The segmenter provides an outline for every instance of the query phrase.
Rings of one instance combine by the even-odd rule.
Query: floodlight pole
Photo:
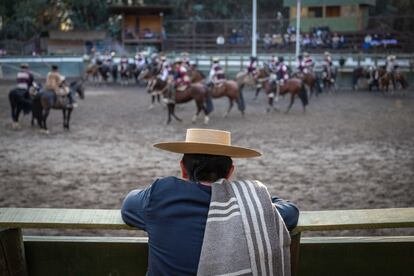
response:
[[[257,40],[256,36],[257,28],[257,0],[252,0],[253,4],[252,13],[252,44],[251,55],[255,57],[256,57],[257,51],[257,44],[256,46]]]
[[[298,57],[300,53],[300,29],[301,11],[301,0],[297,0],[297,7],[296,24],[296,45],[295,58],[299,58]]]

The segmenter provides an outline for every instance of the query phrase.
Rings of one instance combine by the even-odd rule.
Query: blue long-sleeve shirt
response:
[[[145,230],[148,234],[149,240],[149,252],[148,275],[196,275],[199,261],[211,196],[211,187],[197,183],[188,181],[174,177],[166,177],[155,181],[152,185],[143,190],[133,190],[128,194],[123,203],[121,210],[123,220],[129,225]],[[293,229],[297,224],[299,212],[295,205],[279,198],[273,196],[272,200],[289,230]]]

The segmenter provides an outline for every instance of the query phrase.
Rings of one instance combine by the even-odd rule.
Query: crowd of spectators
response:
[[[336,33],[332,33],[329,29],[329,27],[317,27],[319,28],[314,28],[308,33],[301,34],[300,38],[300,42],[303,49],[339,49],[343,47],[345,43],[345,37]],[[289,48],[296,43],[296,31],[294,27],[289,27],[286,33],[282,34],[280,33],[271,35],[267,32],[262,39],[264,50]]]
[[[364,40],[362,46],[363,49],[368,51],[373,49],[386,48],[392,48],[398,46],[398,41],[394,36],[389,33],[388,33],[384,35],[376,34],[370,35],[372,34],[367,34],[364,38]]]

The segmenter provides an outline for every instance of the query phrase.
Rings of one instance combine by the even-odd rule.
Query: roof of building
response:
[[[301,5],[304,6],[321,6],[325,5],[330,6],[334,6],[341,5],[339,6],[356,4],[363,5],[372,5],[372,6],[376,5],[376,0],[301,0]],[[296,6],[297,4],[297,0],[284,0],[284,5],[285,7],[289,7]]]

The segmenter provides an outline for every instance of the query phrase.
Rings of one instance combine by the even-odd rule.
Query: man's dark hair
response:
[[[196,182],[199,181],[204,181],[213,182],[219,179],[227,177],[227,176],[232,165],[232,158],[225,156],[212,155],[204,154],[184,154],[182,160],[189,179]]]

